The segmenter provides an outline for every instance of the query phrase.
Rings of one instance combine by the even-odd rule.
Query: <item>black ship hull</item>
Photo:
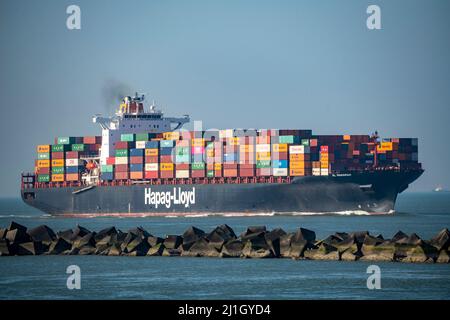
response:
[[[273,213],[278,214],[315,213],[364,212],[371,214],[379,214],[393,212],[397,195],[406,189],[408,185],[419,177],[423,171],[380,171],[324,176],[297,177],[290,183],[193,184],[165,185],[138,184],[127,186],[98,186],[87,188],[62,187],[58,188],[34,188],[21,190],[22,198],[28,204],[46,213],[54,215],[119,215],[180,216],[199,214],[244,214]]]

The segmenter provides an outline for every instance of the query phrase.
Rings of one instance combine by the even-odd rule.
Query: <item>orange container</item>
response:
[[[71,174],[66,174],[66,181],[79,181],[80,179],[79,180],[80,175],[78,173],[75,173]]]
[[[154,148],[150,149],[145,149],[145,156],[158,156],[158,149]]]
[[[37,152],[40,153],[46,153],[50,152],[50,145],[38,145],[37,148]]]
[[[63,182],[65,177],[64,176],[66,175],[62,174],[52,174],[51,178],[52,182]]]
[[[53,159],[51,162],[51,166],[54,167],[63,167],[65,164],[63,159]]]
[[[160,163],[160,170],[163,171],[172,171],[174,170],[174,166],[173,163]]]
[[[143,179],[144,177],[142,170],[141,172],[132,172],[134,171],[130,172],[130,179]]]
[[[46,168],[50,167],[50,160],[37,160],[36,162],[36,166],[39,168]]]

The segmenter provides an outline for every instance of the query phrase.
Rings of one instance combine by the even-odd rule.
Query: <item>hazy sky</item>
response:
[[[448,134],[450,115],[450,1],[379,1],[245,1],[216,0],[194,1],[43,1],[0,0],[0,83],[1,105],[0,129],[2,153],[0,159],[1,171],[0,196],[19,195],[20,171],[33,171],[36,144],[51,143],[55,136],[76,136],[100,134],[100,129],[90,121],[92,114],[110,112],[114,107],[106,102],[104,92],[107,87],[128,87],[145,93],[163,107],[167,115],[177,116],[189,113],[192,120],[203,120],[206,128],[248,127],[253,128],[306,128],[318,134],[368,134],[377,129],[383,137],[419,137],[419,158],[427,172],[412,186],[411,190],[428,190],[439,184],[450,188],[450,138]],[[381,6],[382,30],[368,30],[366,26],[367,8],[371,3]],[[66,7],[75,3],[81,7],[81,30],[68,30],[66,26]]]

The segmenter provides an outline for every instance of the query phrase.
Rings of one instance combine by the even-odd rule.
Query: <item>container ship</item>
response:
[[[424,172],[418,160],[418,140],[414,138],[400,138],[380,139],[376,133],[369,135],[314,135],[311,130],[295,129],[262,129],[186,130],[181,127],[190,121],[188,114],[178,118],[166,117],[154,104],[144,109],[144,96],[136,94],[123,99],[113,117],[94,116],[92,121],[101,127],[102,136],[57,137],[52,144],[38,145],[34,173],[21,173],[21,196],[25,203],[51,215],[144,215],[155,216],[222,215],[340,213],[384,214],[393,212],[397,196]]]

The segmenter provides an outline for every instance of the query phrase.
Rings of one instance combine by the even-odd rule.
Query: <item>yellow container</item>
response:
[[[163,171],[173,171],[174,167],[174,164],[172,163],[160,163],[160,170]]]
[[[193,138],[191,141],[191,146],[194,147],[204,147],[205,141],[203,138]]]
[[[271,153],[269,152],[260,152],[256,153],[256,160],[271,160]]]
[[[221,170],[222,168],[222,164],[220,163],[215,163],[214,166],[214,170]]]
[[[351,140],[351,136],[349,135],[344,135],[343,138],[344,141],[348,141]]]
[[[213,158],[214,156],[214,149],[207,149],[206,154],[208,158]]]
[[[305,170],[300,168],[301,169],[298,169],[290,168],[289,173],[290,176],[304,176],[305,174]]]
[[[52,174],[51,177],[52,182],[60,182],[64,181],[64,174]]]
[[[50,151],[50,145],[38,145],[37,148],[37,152],[40,153],[49,153]]]
[[[272,148],[274,152],[287,152],[288,148],[288,145],[286,144],[273,144],[273,147]]]
[[[158,149],[154,148],[150,149],[145,149],[145,156],[158,156],[158,151],[159,153]]]
[[[163,135],[163,139],[166,140],[179,140],[180,134],[179,132],[164,132]]]
[[[37,160],[37,167],[40,168],[46,168],[50,167],[50,160]]]
[[[393,149],[393,143],[391,142],[380,142],[382,143],[378,145],[377,148],[378,151],[392,151]]]
[[[239,151],[242,153],[249,152],[253,152],[254,150],[254,145],[244,144],[246,145],[240,145],[239,147]]]
[[[321,168],[324,169],[328,169],[329,167],[329,162],[322,162],[321,160]]]
[[[289,168],[292,169],[304,169],[305,167],[305,162],[301,161],[291,161],[289,164]]]
[[[65,166],[64,160],[62,159],[55,159],[51,161],[51,166],[54,167],[61,167]]]
[[[234,146],[239,145],[239,138],[237,137],[231,137],[233,138],[228,138],[227,141],[227,145],[232,145]]]

